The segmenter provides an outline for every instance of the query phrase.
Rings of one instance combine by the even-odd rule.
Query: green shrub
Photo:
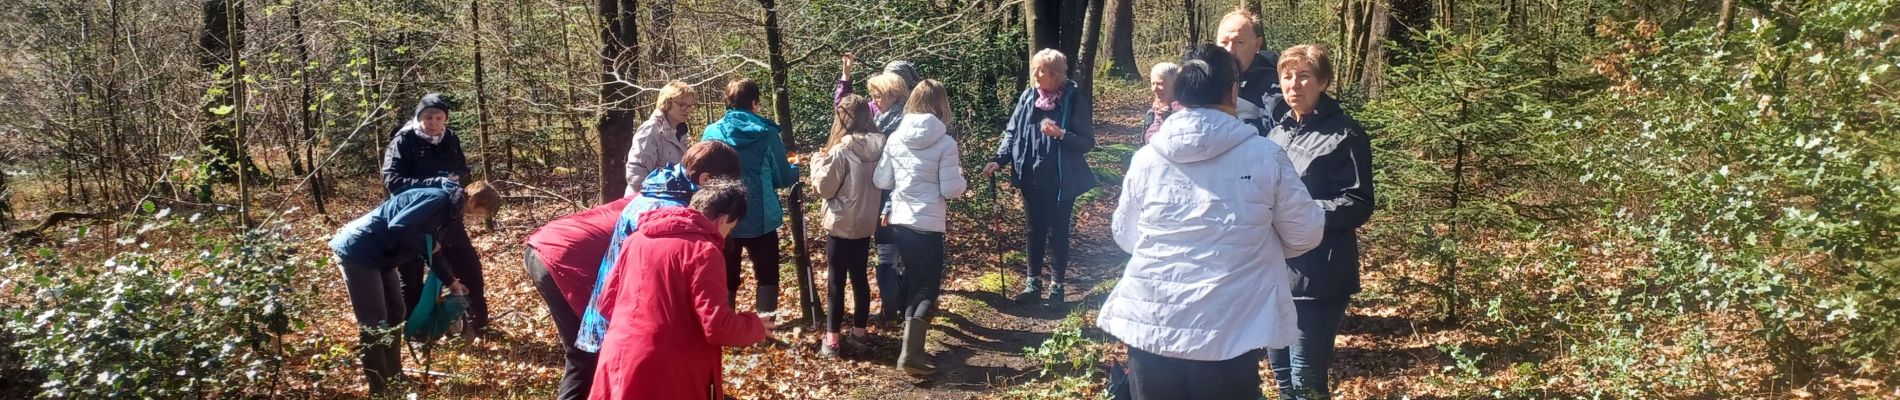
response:
[[[272,384],[284,362],[281,336],[304,325],[298,318],[314,296],[297,292],[297,284],[322,271],[323,262],[296,253],[289,226],[280,223],[251,230],[240,237],[214,234],[198,216],[180,222],[163,212],[128,223],[130,236],[109,239],[86,235],[83,229],[67,246],[106,246],[99,241],[113,241],[126,251],[97,260],[44,248],[28,253],[10,250],[1,276],[8,280],[4,297],[34,300],[4,305],[6,331],[19,339],[11,349],[20,353],[24,367],[46,375],[40,396],[52,398],[178,398],[256,394],[278,389]],[[168,231],[199,232],[194,238],[169,238],[188,242],[188,247],[160,250],[141,235],[161,235]]]

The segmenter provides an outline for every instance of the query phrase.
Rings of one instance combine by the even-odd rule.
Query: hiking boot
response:
[[[1028,278],[1024,287],[1016,296],[1015,301],[1019,303],[1032,303],[1037,302],[1041,299],[1042,283],[1039,278]]]
[[[779,287],[775,285],[762,285],[758,287],[756,294],[755,311],[761,314],[771,313],[775,315],[779,305]]]
[[[907,374],[916,377],[928,376],[935,372],[936,367],[926,360],[929,356],[925,349],[926,339],[929,326],[925,319],[917,318],[910,318],[905,321],[902,349],[896,365]]]
[[[1066,300],[1065,298],[1066,294],[1065,285],[1061,283],[1057,283],[1051,286],[1051,289],[1048,294],[1048,302],[1053,305],[1062,305]]]

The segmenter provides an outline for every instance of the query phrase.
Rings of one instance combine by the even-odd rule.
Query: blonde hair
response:
[[[1067,79],[1068,67],[1067,57],[1061,52],[1055,49],[1049,48],[1045,48],[1035,53],[1032,57],[1030,63],[1032,70],[1036,68],[1043,68],[1045,72],[1053,73],[1059,76],[1063,79]]]
[[[839,100],[834,110],[834,121],[825,148],[828,149],[838,144],[849,134],[859,132],[880,132],[875,124],[871,113],[868,100],[864,96],[854,95],[849,95]]]
[[[685,82],[679,81],[672,81],[661,88],[656,100],[655,112],[661,113],[665,113],[672,107],[675,100],[686,97],[697,97],[693,88]]]
[[[1281,70],[1285,70],[1288,66],[1294,63],[1303,63],[1312,70],[1315,76],[1327,84],[1332,84],[1334,77],[1334,71],[1325,47],[1318,44],[1300,44],[1287,49],[1281,53],[1276,67]]]
[[[911,92],[906,109],[906,114],[931,114],[947,125],[950,123],[952,114],[949,103],[948,93],[939,81],[932,79],[927,79],[917,85]]]
[[[875,75],[867,81],[868,92],[872,98],[880,99],[889,104],[893,104],[906,100],[910,90],[908,81],[900,75],[886,72]]]

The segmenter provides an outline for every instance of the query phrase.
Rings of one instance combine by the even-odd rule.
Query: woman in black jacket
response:
[[[984,175],[991,175],[1006,162],[1012,169],[1011,181],[1022,193],[1029,230],[1027,284],[1017,299],[1026,301],[1038,298],[1043,287],[1040,277],[1044,263],[1044,249],[1050,247],[1052,284],[1048,299],[1056,304],[1062,302],[1070,247],[1069,242],[1075,199],[1094,186],[1096,178],[1086,162],[1086,155],[1095,145],[1092,129],[1092,101],[1089,93],[1067,77],[1068,64],[1064,55],[1052,48],[1036,52],[1031,61],[1032,85],[1020,95],[993,161],[984,167]]]
[[[1358,238],[1356,230],[1372,216],[1374,199],[1370,140],[1362,125],[1343,112],[1338,103],[1324,92],[1332,81],[1332,68],[1324,49],[1317,45],[1299,45],[1286,50],[1277,58],[1283,101],[1276,102],[1269,115],[1272,120],[1268,138],[1283,148],[1313,198],[1325,212],[1325,232],[1319,247],[1287,261],[1294,273],[1293,294],[1301,337],[1293,346],[1268,352],[1283,399],[1322,399],[1330,397],[1327,375],[1338,330],[1351,296],[1360,291]]]
[[[416,187],[434,187],[446,182],[459,183],[470,171],[459,138],[453,130],[446,126],[451,106],[448,99],[440,93],[429,93],[420,99],[412,119],[395,133],[386,148],[381,170],[386,189],[393,196]],[[443,260],[468,289],[469,308],[467,313],[469,333],[484,333],[489,319],[488,305],[485,298],[483,271],[480,256],[471,245],[465,222],[458,213],[445,224],[440,238]],[[413,308],[419,299],[422,276],[420,263],[410,263],[400,267],[407,307]]]

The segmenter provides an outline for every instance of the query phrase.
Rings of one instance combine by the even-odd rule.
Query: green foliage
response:
[[[1011,398],[1040,399],[1108,399],[1108,393],[1102,389],[1106,378],[1101,375],[1100,365],[1107,347],[1104,340],[1090,335],[1086,329],[1093,324],[1095,313],[1093,307],[1083,307],[1071,312],[1069,316],[1061,321],[1050,337],[1038,346],[1024,349],[1025,357],[1040,364],[1038,378],[1046,380],[1041,384],[1024,385],[1010,390]]]
[[[276,378],[286,359],[281,336],[303,327],[299,316],[314,298],[295,284],[322,270],[322,262],[297,253],[287,224],[256,229],[234,240],[232,236],[206,234],[190,238],[189,248],[163,249],[142,236],[204,227],[198,216],[180,222],[164,209],[126,229],[130,236],[108,239],[77,234],[68,245],[115,246],[126,250],[102,260],[62,256],[44,248],[31,252],[20,249],[8,249],[0,276],[5,278],[3,297],[35,299],[0,306],[7,334],[19,338],[10,346],[21,354],[23,367],[46,374],[40,396],[52,398],[164,398],[240,396],[279,389],[264,383]]]
[[[1805,386],[1823,372],[1896,379],[1889,355],[1900,351],[1900,259],[1894,225],[1900,218],[1900,141],[1893,140],[1900,104],[1891,89],[1900,83],[1900,34],[1890,22],[1900,15],[1900,6],[1881,0],[1744,2],[1734,29],[1718,34],[1710,21],[1603,20],[1589,37],[1506,31],[1481,35],[1423,32],[1420,49],[1390,71],[1390,85],[1358,113],[1373,131],[1382,225],[1369,225],[1371,251],[1456,269],[1458,278],[1431,288],[1472,294],[1448,306],[1481,315],[1472,323],[1541,359],[1554,354],[1577,367],[1557,369],[1515,362],[1510,368],[1554,382],[1576,382],[1574,395],[1607,398],[1653,397],[1667,393],[1728,393],[1737,355],[1774,366],[1761,376],[1785,387]],[[1453,348],[1444,383],[1476,396],[1539,396],[1489,381],[1486,355]],[[1528,280],[1548,289],[1514,290]]]
[[[1573,106],[1566,100],[1547,97],[1560,78],[1547,76],[1546,65],[1530,55],[1507,34],[1462,35],[1436,30],[1419,34],[1425,50],[1408,56],[1412,61],[1392,69],[1389,89],[1358,113],[1369,127],[1374,147],[1376,202],[1387,214],[1384,224],[1373,225],[1373,235],[1401,240],[1371,242],[1399,247],[1395,252],[1435,262],[1445,273],[1434,289],[1447,295],[1442,310],[1456,317],[1463,308],[1484,304],[1476,300],[1467,304],[1455,294],[1491,280],[1498,268],[1530,260],[1470,247],[1473,242],[1503,235],[1541,235],[1536,221],[1553,217],[1545,214],[1569,200],[1557,196],[1570,188],[1546,184],[1559,172],[1571,139],[1555,129],[1561,115],[1568,115]],[[1464,275],[1464,279],[1453,278],[1453,272]]]
[[[1582,180],[1602,188],[1617,201],[1598,210],[1608,234],[1643,243],[1652,269],[1630,273],[1639,290],[1631,297],[1670,309],[1717,313],[1743,312],[1751,316],[1750,335],[1767,341],[1771,358],[1795,376],[1815,366],[1815,352],[1853,359],[1900,352],[1900,347],[1900,262],[1894,225],[1900,218],[1894,195],[1900,191],[1900,144],[1892,140],[1900,105],[1890,88],[1900,81],[1900,51],[1891,22],[1900,11],[1891,1],[1769,2],[1790,14],[1754,19],[1726,36],[1701,27],[1647,36],[1640,23],[1623,38],[1630,51],[1616,55],[1628,73],[1617,87],[1591,105],[1606,118],[1577,121],[1580,136],[1594,138],[1585,149]]]

